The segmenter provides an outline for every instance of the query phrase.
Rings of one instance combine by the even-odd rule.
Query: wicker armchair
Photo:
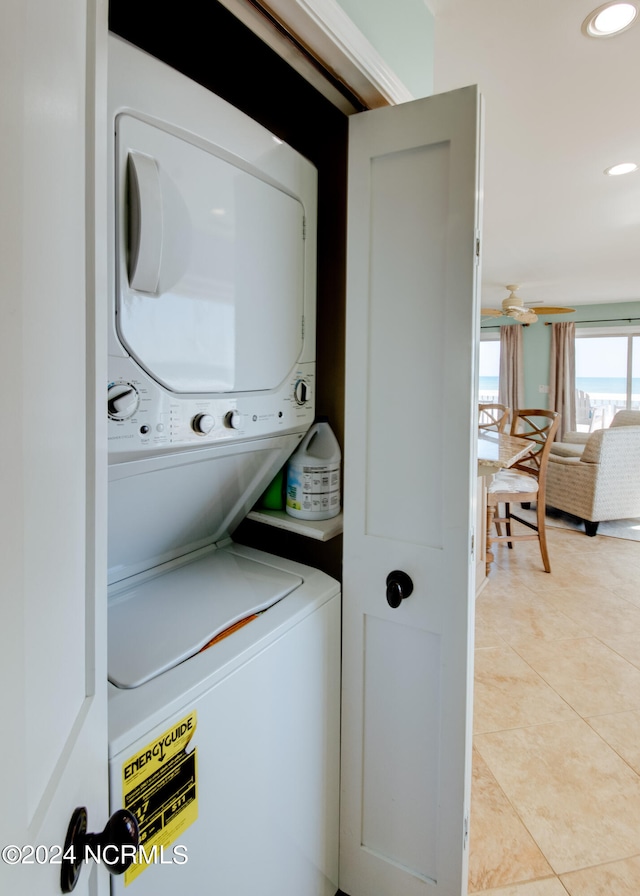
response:
[[[547,468],[546,495],[547,505],[584,519],[586,535],[595,536],[600,521],[640,517],[640,425],[621,425],[622,419],[607,429],[598,430],[588,435],[580,456],[565,456],[551,452]]]
[[[579,457],[581,456],[585,446],[592,434],[593,430],[589,432],[575,431],[569,431],[565,433],[562,441],[554,442],[551,447],[551,453],[568,457]],[[640,426],[640,410],[619,410],[614,417],[609,427],[630,426]]]

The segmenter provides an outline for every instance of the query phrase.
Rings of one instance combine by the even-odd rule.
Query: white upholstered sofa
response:
[[[557,443],[549,456],[547,470],[546,505],[579,517],[585,521],[586,535],[595,535],[600,521],[640,517],[640,411],[619,411],[609,428],[588,433],[567,433],[562,443]]]

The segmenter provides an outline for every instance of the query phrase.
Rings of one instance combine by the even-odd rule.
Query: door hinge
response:
[[[468,848],[469,830],[469,816],[467,815],[464,819],[463,843],[463,850],[466,850]]]
[[[470,550],[471,548],[471,557],[472,561],[475,561],[475,534],[473,530],[471,533]]]
[[[477,262],[479,262],[480,258],[480,238],[476,237],[475,249],[476,261]]]
[[[302,223],[302,237],[303,241],[306,240],[306,218],[307,217],[303,216]]]

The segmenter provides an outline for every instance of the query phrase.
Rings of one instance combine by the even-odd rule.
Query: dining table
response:
[[[484,506],[485,536],[485,550],[484,554],[485,568],[485,576],[489,573],[490,566],[494,559],[489,540],[492,522],[492,509],[487,505],[486,496],[486,488],[492,476],[501,469],[509,468],[526,454],[531,447],[532,442],[524,437],[514,436],[504,433],[483,431],[478,437],[478,449],[477,456],[478,476],[482,478],[482,501]]]

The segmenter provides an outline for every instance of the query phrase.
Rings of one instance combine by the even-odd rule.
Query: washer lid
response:
[[[256,561],[221,550],[212,553],[131,587],[110,599],[108,614],[108,678],[119,688],[135,688],[191,657],[208,644],[211,639],[236,623],[268,608],[302,584],[303,578]]]

